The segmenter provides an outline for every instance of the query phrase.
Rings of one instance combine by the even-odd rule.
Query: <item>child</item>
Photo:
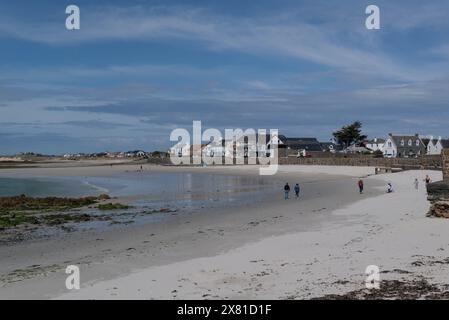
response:
[[[393,192],[393,188],[391,183],[388,183],[387,186],[387,193],[392,193]]]

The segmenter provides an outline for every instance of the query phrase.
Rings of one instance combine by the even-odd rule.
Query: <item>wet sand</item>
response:
[[[278,179],[281,188],[283,181],[300,182],[303,190],[302,198],[285,201],[281,192],[270,199],[239,208],[221,208],[216,210],[176,216],[162,223],[125,227],[114,231],[73,233],[60,237],[0,246],[1,265],[0,270],[0,298],[146,298],[286,298],[292,295],[296,298],[306,298],[332,292],[332,286],[322,286],[317,279],[329,282],[335,274],[330,260],[340,261],[345,260],[352,261],[358,257],[357,249],[376,225],[374,212],[379,208],[398,220],[411,204],[405,202],[390,208],[377,205],[383,202],[384,182],[379,180],[387,178],[395,181],[401,174],[374,176],[365,179],[366,194],[360,195],[356,192],[357,177],[373,173],[374,168],[361,168],[298,166],[285,166],[271,179]],[[0,175],[16,174],[27,175],[109,175],[128,170],[136,170],[136,165],[115,167],[55,169],[48,168],[6,169]],[[147,166],[143,170],[182,170],[246,175],[257,174],[257,168],[246,167],[182,168]],[[70,293],[65,287],[65,266],[72,264],[80,266],[82,290]],[[418,195],[414,194],[415,205],[413,210],[416,217],[424,217],[427,203],[423,189]],[[346,268],[339,266],[339,278],[363,277],[363,271],[351,265]],[[405,184],[401,194],[411,195]],[[360,215],[350,206],[358,206],[356,211],[367,211]],[[300,277],[308,285],[298,285]],[[350,290],[349,284],[340,290]],[[435,180],[439,173],[432,173]]]

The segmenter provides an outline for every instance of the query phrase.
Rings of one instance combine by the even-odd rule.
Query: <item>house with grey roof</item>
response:
[[[406,158],[412,158],[420,156],[425,155],[427,151],[426,146],[418,134],[412,135],[398,135],[390,133],[383,146],[383,151],[384,157],[397,158],[395,157]]]
[[[308,137],[303,137],[289,138],[283,135],[279,135],[277,141],[278,145],[279,155],[288,156],[303,156],[310,152],[323,152],[323,149],[320,143],[316,138]]]

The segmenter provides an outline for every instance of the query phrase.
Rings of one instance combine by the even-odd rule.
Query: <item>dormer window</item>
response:
[[[410,138],[408,141],[408,145],[411,146],[412,146],[412,141]]]
[[[416,146],[419,146],[420,142],[419,144],[419,140],[416,140]]]
[[[401,142],[401,146],[404,146],[405,144],[404,140],[402,138]]]

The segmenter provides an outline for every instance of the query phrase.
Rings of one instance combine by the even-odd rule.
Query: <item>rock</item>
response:
[[[449,201],[435,201],[431,206],[427,215],[427,216],[440,217],[445,218],[449,218]]]
[[[98,197],[99,200],[109,200],[110,198],[110,196],[106,194],[100,194]]]
[[[431,206],[427,215],[429,217],[436,217],[449,218],[449,180],[445,178],[445,180],[433,183],[427,185],[428,199],[431,203]]]

